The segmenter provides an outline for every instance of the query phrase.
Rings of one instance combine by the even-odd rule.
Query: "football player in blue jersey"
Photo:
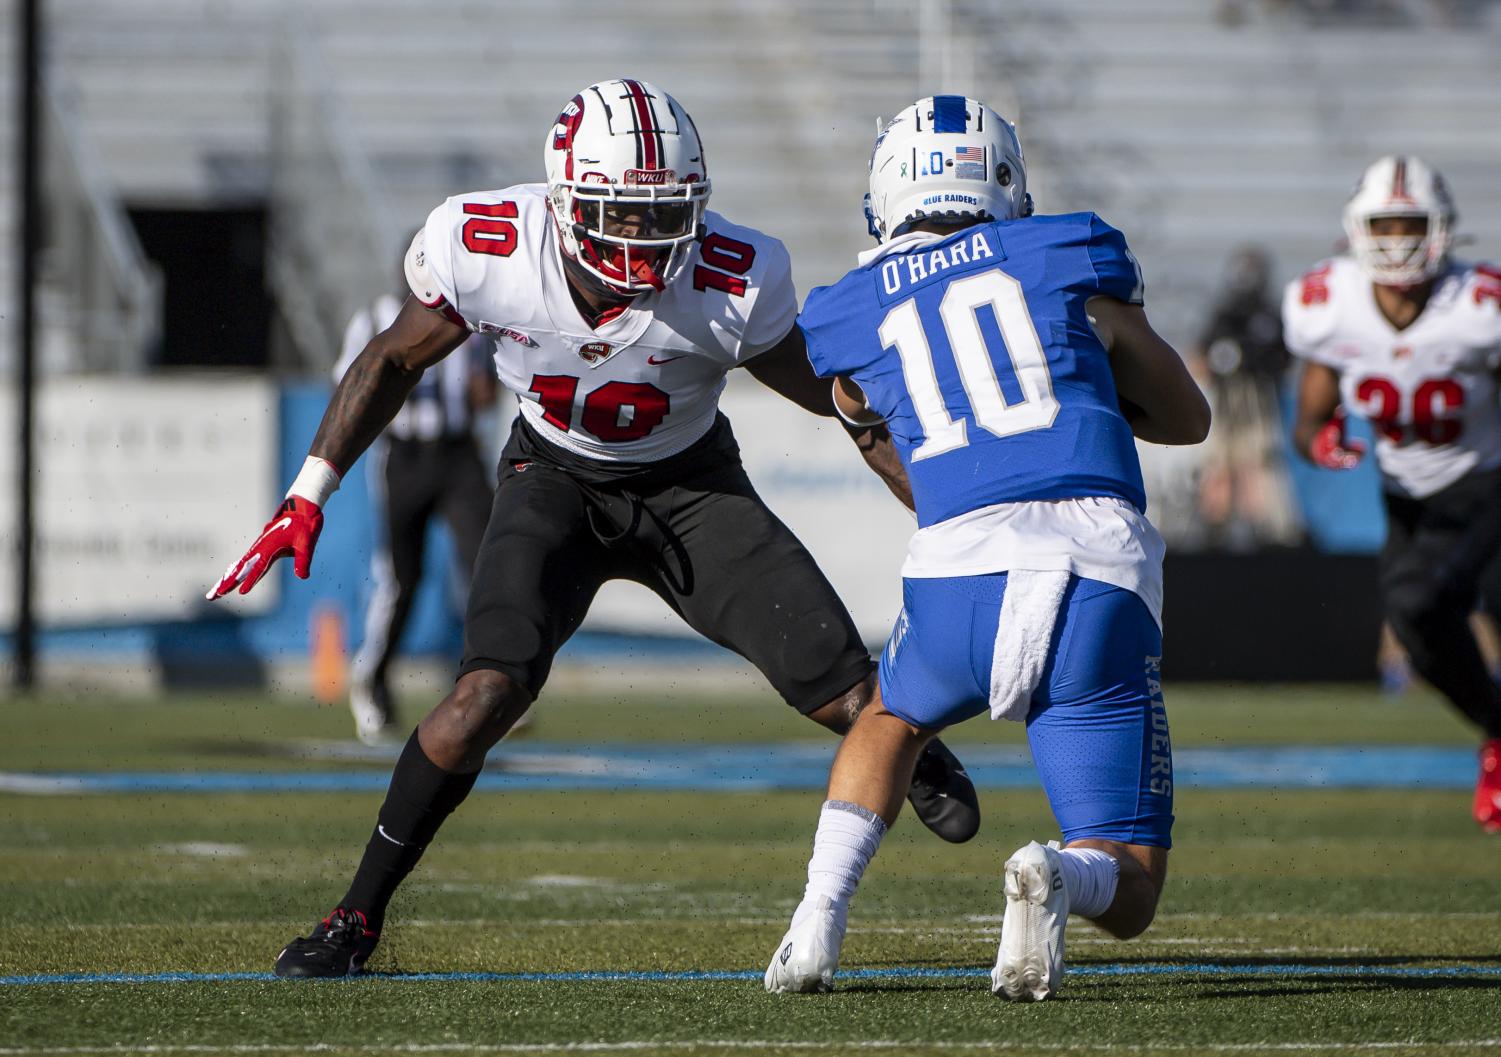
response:
[[[850,897],[888,827],[895,821],[918,753],[939,730],[982,713],[1025,722],[1034,759],[1064,842],[1029,842],[1004,863],[1005,915],[991,990],[1011,1000],[1041,1000],[1056,994],[1063,974],[1064,925],[1072,912],[1125,939],[1149,927],[1164,882],[1173,816],[1172,757],[1160,682],[1161,539],[1150,522],[1133,437],[1165,444],[1198,444],[1208,433],[1210,408],[1173,348],[1154,332],[1143,313],[1141,273],[1121,234],[1092,214],[1033,215],[1020,143],[1008,121],[976,99],[937,95],[906,108],[879,133],[872,158],[867,213],[879,245],[836,285],[812,291],[799,318],[815,370],[832,379],[841,414],[856,425],[884,424],[894,451],[887,482],[914,507],[919,524],[904,566],[904,605],[879,666],[879,700],[862,713],[838,752],[818,824],[805,893],[764,977],[768,991],[828,991],[838,964]]]

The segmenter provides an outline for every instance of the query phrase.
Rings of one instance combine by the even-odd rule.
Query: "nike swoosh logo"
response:
[[[658,359],[651,355],[649,355],[646,362],[650,365],[661,365],[686,357],[683,355],[676,356],[663,359]]]
[[[378,824],[377,831],[381,837],[400,847],[409,847],[409,844],[393,837],[385,831],[383,825]]]
[[[285,517],[271,526],[268,531],[277,531],[286,527],[292,523],[292,519],[289,517]]]

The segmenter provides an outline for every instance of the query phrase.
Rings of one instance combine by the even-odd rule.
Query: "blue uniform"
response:
[[[1146,502],[1131,429],[1120,412],[1108,355],[1087,319],[1086,304],[1095,295],[1141,304],[1141,275],[1121,235],[1091,213],[975,224],[943,239],[902,240],[834,285],[812,291],[800,317],[811,361],[820,376],[849,376],[861,386],[872,409],[885,417],[911,483],[920,528],[931,535],[965,527],[984,544],[989,512],[1015,510],[1007,505],[1104,499],[1143,513]],[[1071,574],[1052,628],[1047,660],[1026,712],[1028,735],[1041,778],[1066,839],[1103,838],[1126,843],[1171,846],[1172,758],[1160,685],[1161,629],[1139,594],[1100,580]],[[1027,540],[976,575],[906,575],[903,611],[880,664],[884,707],[916,726],[937,729],[986,711],[1009,569],[1077,569],[1019,557],[1050,546],[1032,527]],[[1077,545],[1051,508],[1039,510],[1043,526],[1057,525],[1059,554]]]
[[[1142,299],[1140,274],[1121,234],[1092,214],[1032,217],[967,228],[942,241],[882,258],[809,295],[800,318],[812,363],[821,376],[845,375],[859,381],[872,408],[885,417],[909,473],[920,526],[932,524],[989,504],[1025,500],[1115,495],[1144,511],[1146,502],[1131,429],[1121,416],[1107,354],[1086,318],[1086,302],[1099,294],[1139,305]],[[922,375],[931,375],[943,406],[923,405]]]

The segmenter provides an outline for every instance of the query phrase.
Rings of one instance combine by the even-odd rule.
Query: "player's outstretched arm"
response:
[[[389,327],[376,335],[345,372],[329,403],[310,448],[310,456],[323,459],[342,471],[352,465],[392,420],[428,367],[438,362],[470,337],[467,329],[428,309],[410,295]]]
[[[803,330],[795,324],[776,345],[746,362],[746,369],[761,383],[810,412],[821,417],[833,417],[835,413],[828,380],[817,376],[809,360]]]
[[[1329,365],[1307,361],[1300,377],[1293,435],[1293,446],[1304,458],[1325,469],[1350,469],[1357,465],[1366,450],[1364,442],[1346,438],[1346,417],[1340,405],[1339,373]]]
[[[345,372],[322,419],[305,464],[277,512],[245,554],[231,565],[205,597],[216,600],[237,587],[242,595],[250,591],[280,557],[293,556],[295,576],[305,579],[309,576],[313,551],[323,523],[322,507],[337,488],[342,474],[362,454],[396,414],[428,365],[435,364],[467,338],[468,330],[424,308],[410,296],[390,327],[375,336]]]
[[[1211,416],[1209,404],[1178,353],[1150,325],[1142,308],[1110,297],[1100,296],[1089,299],[1088,310],[1097,332],[1108,350],[1117,391],[1135,437],[1153,443],[1180,445],[1198,444],[1207,437]]]
[[[884,419],[870,409],[866,395],[859,385],[851,379],[841,376],[834,379],[832,394],[835,410],[869,467],[880,477],[892,494],[910,510],[916,511],[910,482]]]
[[[883,421],[869,426],[854,426],[846,423],[845,427],[871,470],[875,472],[894,496],[910,510],[916,511],[909,480],[888,428]]]
[[[910,486],[884,421],[877,416],[861,418],[861,410],[865,408],[863,394],[855,383],[843,378],[837,379],[832,388],[828,379],[818,377],[809,361],[804,334],[799,326],[794,325],[785,337],[774,347],[748,361],[746,368],[758,381],[814,414],[824,417],[839,417],[868,465],[883,481],[891,492],[911,510],[913,506]],[[841,388],[846,411],[839,411]]]

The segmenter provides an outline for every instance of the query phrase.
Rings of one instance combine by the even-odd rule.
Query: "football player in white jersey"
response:
[[[1468,623],[1482,575],[1501,552],[1501,407],[1498,403],[1498,372],[1501,368],[1501,270],[1450,259],[1455,206],[1440,174],[1415,156],[1387,156],[1367,168],[1343,214],[1351,253],[1324,262],[1288,287],[1282,305],[1288,349],[1304,360],[1293,443],[1304,456],[1325,469],[1349,469],[1361,461],[1365,445],[1345,437],[1345,410],[1371,421],[1388,522],[1388,539],[1380,558],[1385,614],[1418,671],[1482,731],[1481,767],[1474,800],[1474,818],[1488,831],[1501,831],[1501,689],[1491,678]]]
[[[276,959],[278,976],[341,976],[360,971],[377,942],[388,901],[442,823],[471,790],[487,752],[527,710],[545,684],[554,655],[579,625],[602,582],[621,577],[648,585],[699,632],[753,661],[790,705],[841,735],[873,691],[873,664],[847,612],[806,550],[760,500],[743,471],[730,425],[716,407],[728,370],[744,365],[758,380],[817,414],[834,414],[828,384],[814,377],[803,344],[787,253],[779,241],[705,210],[711,188],[702,145],[688,113],[669,95],[644,81],[621,79],[590,85],[571,100],[546,136],[546,182],[457,196],[436,208],[412,243],[404,266],[412,293],[393,324],[373,338],[339,383],[299,476],[264,533],[208,595],[251,589],[276,559],[292,554],[295,574],[306,579],[325,503],[353,462],[397,412],[422,373],[477,332],[493,338],[499,378],[520,398],[522,411],[503,454],[495,501],[475,569],[465,624],[465,653],[454,690],[423,720],[403,750],[349,893],[309,936],[292,941]],[[959,762],[942,746],[926,755],[911,788],[918,816],[945,840],[965,841],[978,829],[978,799]],[[872,433],[855,439],[875,453]]]

